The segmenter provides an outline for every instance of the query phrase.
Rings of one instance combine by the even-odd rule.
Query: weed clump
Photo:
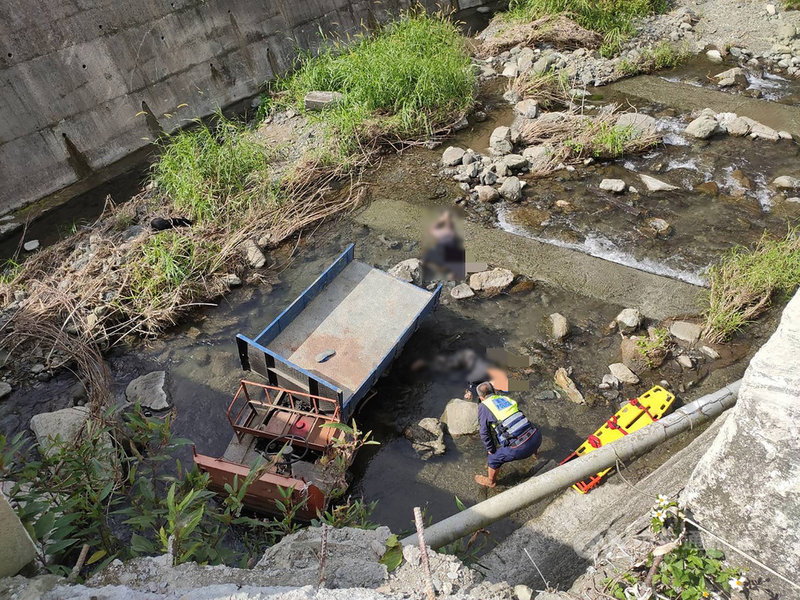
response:
[[[642,73],[650,73],[661,70],[674,68],[687,61],[691,55],[687,45],[675,45],[665,40],[654,46],[642,49],[639,59],[635,61],[625,58],[618,65],[619,72],[626,76],[630,76]]]
[[[773,298],[777,296],[785,297],[794,293],[800,285],[800,229],[790,229],[784,238],[776,238],[765,234],[754,248],[735,247],[709,270],[708,276],[710,284],[709,305],[705,313],[704,335],[709,341],[716,342],[725,340],[751,322],[768,308]]]
[[[606,57],[616,54],[624,42],[635,33],[634,22],[636,18],[665,11],[668,4],[665,0],[511,0],[506,18],[515,21],[528,21],[548,15],[564,14],[583,27],[597,32],[603,35],[603,44],[600,52]]]
[[[568,106],[571,100],[569,80],[564,72],[558,73],[551,71],[546,73],[533,73],[519,76],[510,82],[509,89],[514,91],[523,98],[536,100],[539,107],[546,109],[551,109],[558,106]]]
[[[358,151],[361,145],[377,138],[400,140],[432,134],[456,121],[471,107],[474,99],[475,77],[464,41],[455,26],[441,15],[421,13],[408,13],[375,34],[355,42],[331,41],[316,57],[306,56],[295,73],[279,82],[275,88],[291,103],[302,110],[304,96],[312,90],[339,91],[344,97],[338,105],[319,114],[338,142],[338,154],[345,155]]]
[[[206,221],[233,214],[240,214],[263,197],[268,162],[266,148],[247,133],[245,127],[218,114],[212,127],[202,123],[191,129],[181,131],[162,140],[162,153],[152,168],[153,178],[160,190],[169,196],[176,212],[195,220]]]

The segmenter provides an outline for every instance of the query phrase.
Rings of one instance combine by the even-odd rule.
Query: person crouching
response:
[[[488,453],[488,476],[476,475],[474,480],[480,485],[491,488],[495,488],[498,471],[503,464],[535,456],[542,442],[542,437],[538,427],[531,423],[519,409],[516,402],[508,397],[496,394],[493,385],[487,382],[477,386],[477,392],[480,402],[478,413],[481,439]]]

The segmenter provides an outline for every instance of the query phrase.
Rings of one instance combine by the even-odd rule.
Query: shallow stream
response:
[[[530,390],[519,394],[521,406],[545,433],[540,457],[503,468],[500,489],[516,483],[550,461],[561,461],[616,410],[617,399],[603,397],[596,388],[609,364],[619,361],[619,337],[606,327],[622,307],[583,298],[537,283],[531,291],[454,303],[445,289],[442,305],[422,324],[358,418],[361,428],[373,431],[381,445],[363,450],[355,466],[352,493],[378,503],[374,518],[400,532],[410,527],[413,506],[424,505],[434,520],[456,512],[455,496],[468,505],[497,492],[479,489],[472,477],[485,469],[485,452],[477,436],[447,440],[447,454],[424,462],[414,453],[402,430],[423,417],[439,417],[449,399],[462,396],[465,386],[461,376],[428,370],[411,371],[411,363],[468,347],[478,350],[499,347],[532,358],[530,369],[515,374],[529,383]],[[705,142],[690,141],[681,134],[689,116],[630,99],[640,110],[654,114],[667,134],[664,145],[645,155],[529,182],[522,204],[498,206],[497,213],[482,215],[501,228],[692,282],[702,282],[703,271],[719,253],[735,244],[754,242],[765,228],[780,234],[800,208],[779,198],[766,186],[776,175],[797,174],[797,145],[787,142],[775,144],[726,137]],[[192,439],[200,453],[221,456],[232,434],[224,413],[241,376],[234,340],[236,333],[256,334],[307,286],[351,241],[356,243],[356,258],[384,269],[421,252],[420,239],[391,239],[343,217],[302,238],[293,257],[292,243],[269,254],[278,282],[252,282],[228,295],[218,306],[200,309],[183,325],[150,342],[112,351],[109,361],[120,399],[130,379],[153,370],[166,369],[176,415],[175,434]],[[442,151],[417,148],[388,159],[367,177],[373,198],[390,198],[442,208],[451,206],[460,192],[452,181],[439,179],[436,166]],[[0,432],[9,433],[25,429],[32,414],[68,407],[80,394],[71,375],[66,373],[17,391],[0,405]],[[706,379],[709,366],[686,372],[673,360],[659,371],[646,373],[641,384],[626,387],[620,399],[631,397],[666,378],[676,390]],[[649,173],[680,188],[666,194],[611,196],[597,189],[602,177],[618,177],[644,191],[636,173]],[[507,105],[496,105],[487,121],[468,128],[446,143],[483,151],[495,126],[510,124],[513,117]],[[749,332],[749,338],[726,346],[713,369],[730,368],[724,383],[743,370],[743,359],[769,329],[765,326]],[[574,368],[573,379],[595,406],[574,404],[552,395],[554,370],[561,366]],[[564,344],[551,343],[549,314],[561,312],[571,324],[571,335]],[[656,216],[669,222],[674,232],[664,240],[646,233],[645,220]],[[491,529],[497,540],[535,513],[535,507]],[[699,184],[715,181],[721,190],[716,196],[697,190]],[[699,395],[708,381],[679,396],[685,401]],[[609,87],[601,101],[623,100]],[[180,459],[185,463],[191,460],[188,448]],[[54,213],[44,219],[64,218]]]

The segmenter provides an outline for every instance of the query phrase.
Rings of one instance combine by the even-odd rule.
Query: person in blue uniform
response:
[[[477,386],[477,392],[480,402],[478,413],[481,439],[488,453],[488,475],[475,475],[475,481],[480,485],[491,488],[495,487],[499,469],[502,465],[512,461],[526,459],[536,454],[542,442],[542,437],[539,428],[528,420],[518,407],[516,402],[509,397],[497,394],[491,383],[485,382]]]

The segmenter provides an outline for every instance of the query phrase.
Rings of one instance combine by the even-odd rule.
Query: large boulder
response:
[[[423,283],[423,268],[422,261],[416,258],[412,258],[400,262],[387,272],[394,277],[403,281],[419,286]]]
[[[722,538],[735,543],[738,548],[779,571],[790,580],[800,582],[800,525],[800,413],[800,371],[797,367],[797,358],[800,353],[800,295],[795,295],[785,309],[778,329],[752,359],[741,383],[737,403],[709,449],[698,463],[682,496],[682,501],[692,510],[695,520]],[[759,573],[769,578],[769,588],[780,597],[794,597],[797,592],[767,573]],[[711,538],[708,542],[717,546],[717,540]],[[743,560],[740,555],[734,554],[737,562]],[[758,574],[757,566],[751,566]]]
[[[387,568],[378,562],[386,549],[386,543],[391,533],[387,526],[371,530],[345,527],[340,529],[328,527],[325,575],[326,588],[374,588],[383,584],[388,576]],[[318,586],[320,573],[319,553],[321,546],[321,527],[310,527],[288,535],[267,550],[255,568],[270,585],[303,586]]]
[[[707,115],[702,115],[691,122],[685,129],[685,133],[699,139],[706,139],[710,137],[719,130],[719,126],[715,118]]]
[[[505,199],[511,202],[518,202],[522,197],[522,183],[516,176],[510,176],[504,181],[499,190],[499,194]]]
[[[451,400],[446,406],[441,419],[447,426],[449,432],[452,436],[473,434],[479,432],[478,409],[479,406],[477,402],[457,398]]]
[[[63,442],[71,442],[77,439],[83,430],[89,418],[89,407],[71,407],[52,412],[36,414],[31,418],[30,427],[36,437],[40,450],[48,454],[55,453],[56,449],[53,443],[57,438]]]
[[[521,156],[527,161],[531,171],[534,172],[544,170],[548,163],[552,154],[552,147],[545,145],[540,145],[536,146],[530,146],[524,149]]]
[[[624,364],[622,363],[615,363],[610,365],[609,366],[609,370],[613,376],[617,378],[621,383],[635,384],[639,383],[639,377]]]
[[[642,315],[638,308],[624,308],[617,316],[615,320],[621,333],[626,334],[632,333],[640,327],[642,320]]]
[[[443,152],[442,159],[442,165],[445,167],[453,167],[461,164],[465,155],[465,150],[459,147],[450,146]]]
[[[0,577],[11,577],[17,574],[22,568],[36,557],[36,548],[28,532],[2,492],[0,492]]]
[[[511,153],[513,146],[511,140],[511,129],[506,126],[500,126],[493,131],[490,137],[490,148],[495,155],[503,155]]]
[[[626,188],[626,184],[623,180],[619,179],[607,179],[602,180],[599,186],[600,190],[609,191],[616,193],[620,193],[624,192]]]
[[[669,331],[671,335],[679,340],[692,344],[698,341],[702,332],[702,326],[695,323],[684,321],[675,321],[670,326]]]
[[[166,386],[166,375],[165,371],[155,371],[139,377],[131,381],[126,388],[125,394],[128,401],[133,404],[137,403],[143,407],[158,411],[165,410],[170,407],[170,401]]]
[[[635,137],[647,136],[656,134],[658,128],[656,119],[649,115],[633,112],[628,112],[620,115],[617,120],[616,126],[622,128],[630,128]]]
[[[433,456],[445,454],[446,449],[444,438],[444,430],[442,422],[438,419],[429,417],[420,420],[419,422],[408,427],[404,431],[404,436],[412,443],[412,447],[422,460],[427,460]]]
[[[491,294],[502,292],[513,282],[514,274],[510,270],[501,268],[496,268],[491,270],[475,273],[470,276],[469,285],[474,291],[484,291]]]
[[[631,337],[622,339],[620,346],[620,350],[623,364],[636,374],[640,374],[648,369],[648,364],[647,357],[641,352],[637,342],[640,338],[638,337]]]

